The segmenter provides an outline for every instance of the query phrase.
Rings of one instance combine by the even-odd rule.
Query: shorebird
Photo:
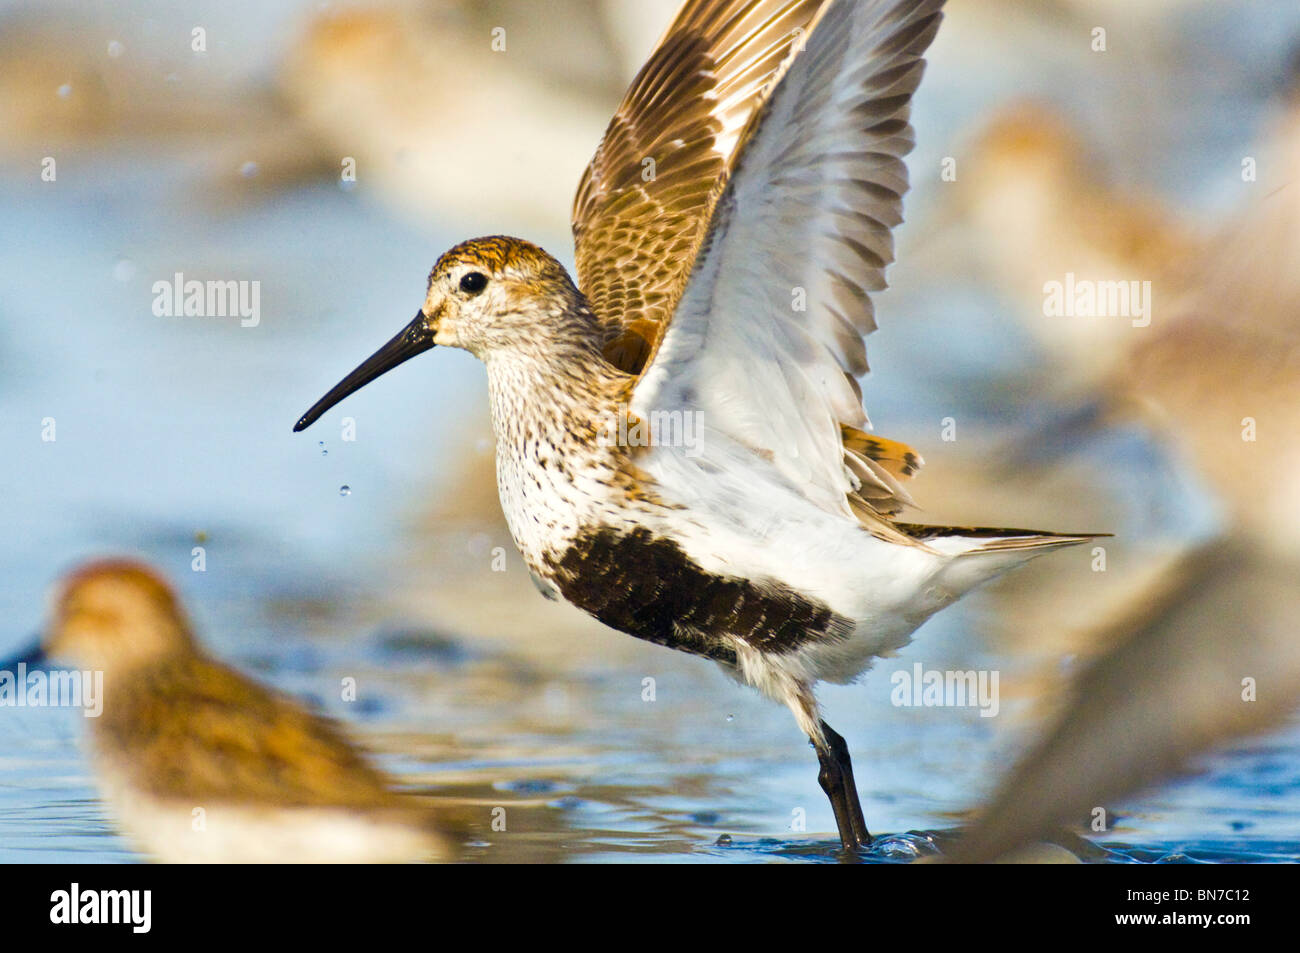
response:
[[[549,18],[555,30],[564,12],[549,4],[511,3],[481,10],[482,4],[443,0],[431,3],[355,5],[316,13],[286,56],[276,86],[291,112],[287,130],[300,150],[313,148],[331,157],[334,177],[340,176],[339,156],[353,156],[366,186],[408,216],[485,216],[539,224],[554,221],[550,214],[566,198],[564,177],[586,160],[581,144],[599,135],[605,118],[599,75],[618,73],[612,63],[600,70],[602,59],[612,56],[589,1],[582,28],[569,31],[581,67],[552,64],[543,74],[525,69],[530,49],[545,54],[536,20]],[[437,147],[440,133],[449,128],[469,128],[486,113],[507,115],[519,138],[516,148],[502,148],[489,137],[471,138],[464,153],[452,156]],[[443,95],[466,76],[475,76],[475,97]],[[492,51],[493,36],[508,44],[506,53]],[[491,181],[495,186],[488,195],[478,185]],[[516,174],[525,162],[531,175]],[[504,32],[493,34],[493,26],[502,22]]]
[[[333,723],[207,656],[198,645],[174,593],[157,573],[143,564],[117,558],[84,565],[62,581],[49,626],[40,646],[20,660],[33,667],[65,661],[104,675],[103,709],[91,722],[91,743],[99,783],[120,825],[144,852],[164,862],[366,862],[434,859],[447,853],[446,839],[437,831],[433,815],[373,766]]]
[[[870,843],[845,741],[820,718],[815,685],[854,681],[876,658],[899,650],[928,617],[976,585],[1036,555],[1089,537],[1024,531],[914,525],[893,519],[911,499],[902,484],[922,463],[905,444],[869,435],[856,378],[867,371],[863,336],[875,327],[870,292],[881,290],[908,176],[902,157],[911,149],[910,98],[922,78],[923,54],[939,27],[941,0],[688,0],[630,87],[579,186],[573,212],[578,283],[553,256],[520,239],[497,236],[469,240],[444,253],[432,269],[423,306],[408,325],[323,397],[294,426],[299,432],[355,390],[435,344],[464,348],[484,361],[488,373],[499,495],[511,533],[539,588],[638,638],[710,659],[790,710],[814,747],[845,851]]]
[[[1300,564],[1255,549],[1239,539],[1216,540],[1181,562],[1181,576],[1163,592],[1151,593],[1144,606],[1106,625],[1107,647],[1053,694],[1056,707],[1038,738],[1008,767],[948,857],[957,863],[998,859],[1062,828],[1083,830],[1099,821],[1098,806],[1113,816],[1127,798],[1189,772],[1207,753],[1278,726],[1300,706],[1300,642],[1295,637],[1295,618],[1300,609],[1300,590],[1294,584]],[[1214,809],[1205,812],[1207,829],[1227,821]],[[1239,806],[1234,796],[1224,804]]]
[[[1090,157],[1090,142],[1055,109],[1033,102],[1018,102],[996,111],[964,153],[962,169],[946,212],[966,229],[965,244],[972,250],[981,278],[996,285],[1052,366],[1051,385],[1057,393],[1098,386],[1143,332],[1122,316],[1073,317],[1045,312],[1044,285],[1049,282],[1149,281],[1154,305],[1164,311],[1186,286],[1191,259],[1203,240],[1186,218],[1144,192],[1112,186],[1097,170],[1105,164]]]
[[[1300,542],[1291,528],[1300,516],[1300,497],[1294,476],[1300,457],[1300,331],[1294,318],[1300,306],[1300,195],[1293,173],[1300,164],[1300,68],[1289,76],[1264,138],[1250,149],[1259,175],[1239,182],[1243,200],[1231,216],[1192,233],[1188,211],[1171,211],[1100,181],[1078,158],[1084,141],[1057,112],[1024,106],[1001,112],[979,137],[963,174],[957,214],[980,258],[981,272],[1019,306],[1012,311],[1046,348],[1057,398],[1075,405],[1065,422],[1053,420],[1050,434],[1034,435],[1025,442],[1039,460],[1074,451],[1101,425],[1138,423],[1169,445],[1176,458],[1196,468],[1206,488],[1223,504],[1224,531],[1291,560],[1300,555]],[[1139,276],[1154,285],[1145,324],[1120,315],[1044,318],[1044,281],[1061,279],[1067,272],[1116,284]],[[1006,454],[1023,473],[1026,453]]]
[[[1084,640],[1096,657],[1052,697],[1061,706],[1038,741],[1008,770],[953,857],[959,860],[986,860],[1051,831],[1055,824],[1094,820],[1091,811],[1187,770],[1201,755],[1272,727],[1300,704],[1300,645],[1295,638],[1300,548],[1294,529],[1300,516],[1300,494],[1294,476],[1300,461],[1300,188],[1300,62],[1297,58],[1263,140],[1245,153],[1258,157],[1259,179],[1240,183],[1245,200],[1227,219],[1211,227],[1200,246],[1188,251],[1178,285],[1171,288],[1149,328],[1131,329],[1087,398],[1092,411],[1057,448],[1086,446],[1087,430],[1105,425],[1139,423],[1194,469],[1220,506],[1217,533],[1172,565],[1160,587],[1142,592],[1140,602],[1119,615],[1091,598],[1087,614],[1100,623]],[[1120,273],[1142,271],[1144,250],[1159,248],[1169,233],[1153,223],[1129,240],[1097,243]],[[1052,208],[1085,208],[1100,187],[1085,176],[1059,179],[1042,198]],[[1044,247],[1069,248],[1072,227],[1061,217],[1038,234]],[[1013,259],[1018,251],[1001,245],[1004,228],[977,234],[981,252]]]

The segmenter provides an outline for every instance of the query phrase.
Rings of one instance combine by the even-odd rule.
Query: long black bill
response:
[[[348,375],[310,408],[293,427],[294,432],[300,432],[311,425],[333,406],[378,377],[417,355],[434,347],[434,331],[428,327],[428,321],[422,309],[406,327]]]
[[[33,669],[44,668],[48,660],[43,646],[39,637],[34,643],[10,658],[0,661],[0,671],[16,672],[18,664],[24,664],[27,669]]]

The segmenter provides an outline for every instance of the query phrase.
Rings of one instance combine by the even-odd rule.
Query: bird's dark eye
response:
[[[486,287],[488,279],[482,272],[469,272],[460,279],[459,286],[462,291],[471,294],[476,294],[482,291]]]

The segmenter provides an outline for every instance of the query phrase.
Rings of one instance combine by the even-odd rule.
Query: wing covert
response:
[[[677,304],[713,208],[722,189],[735,145],[754,112],[760,107],[791,48],[827,0],[688,0],[627,92],[579,186],[572,215],[579,286],[608,330],[607,356],[625,370],[638,374]]]

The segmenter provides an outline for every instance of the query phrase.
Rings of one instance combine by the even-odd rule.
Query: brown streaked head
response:
[[[43,642],[47,657],[67,660],[77,665],[103,671],[127,668],[176,653],[188,653],[197,650],[188,623],[172,589],[157,572],[143,562],[115,557],[82,565],[62,579],[55,594],[52,617]]]
[[[566,332],[591,333],[590,311],[562,265],[542,249],[524,240],[502,236],[473,239],[454,246],[440,257],[430,273],[425,303],[410,323],[320,399],[295,425],[294,432],[304,430],[346,397],[388,371],[436,345],[460,347],[482,358],[497,348],[510,347],[525,348]]]

